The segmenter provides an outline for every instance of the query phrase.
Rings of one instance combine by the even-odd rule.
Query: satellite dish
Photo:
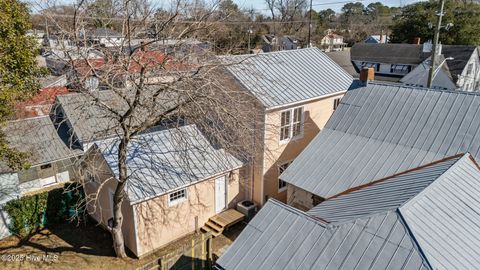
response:
[[[455,25],[452,23],[448,23],[445,27],[445,28],[447,31],[453,27]]]

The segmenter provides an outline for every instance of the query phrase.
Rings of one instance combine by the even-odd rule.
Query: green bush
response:
[[[75,184],[66,184],[64,188],[60,188],[29,196],[25,196],[8,202],[4,207],[11,219],[10,227],[10,231],[15,234],[24,237],[28,236],[45,226],[60,224],[65,222],[74,217],[82,217],[81,213],[77,213],[78,204],[83,198],[83,192],[81,188]]]

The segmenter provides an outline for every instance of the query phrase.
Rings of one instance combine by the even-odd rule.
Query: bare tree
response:
[[[251,96],[239,87],[237,82],[228,76],[223,69],[224,63],[197,43],[195,38],[215,35],[211,31],[219,20],[217,10],[220,0],[201,4],[197,1],[180,0],[172,1],[172,5],[164,9],[161,16],[155,17],[153,7],[149,9],[145,2],[131,0],[117,1],[116,12],[109,18],[102,18],[90,13],[91,1],[81,0],[75,6],[75,14],[70,18],[73,31],[58,25],[58,35],[64,38],[57,49],[51,51],[61,55],[65,62],[71,87],[82,96],[81,101],[77,104],[79,111],[84,112],[82,123],[98,131],[81,141],[91,141],[106,136],[115,136],[119,141],[117,152],[118,160],[118,175],[113,199],[114,207],[112,233],[115,251],[118,257],[126,257],[122,229],[123,216],[121,206],[126,197],[125,187],[129,181],[135,181],[127,167],[128,148],[138,135],[155,126],[163,125],[169,128],[177,128],[186,122],[195,124],[211,141],[242,159],[248,161],[251,157],[253,141],[255,134],[257,114]],[[104,23],[111,21],[122,26],[122,37],[114,42],[116,46],[106,46],[92,41],[87,33],[99,19]],[[74,148],[78,142],[74,127],[69,141]],[[155,31],[150,39],[141,39],[147,31]],[[102,125],[94,126],[93,118],[105,120]],[[50,21],[55,23],[55,15],[48,13]],[[87,114],[93,110],[95,115]],[[40,6],[45,4],[39,1]]]

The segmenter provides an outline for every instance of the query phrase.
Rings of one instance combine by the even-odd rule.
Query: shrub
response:
[[[4,207],[11,219],[10,228],[11,232],[22,237],[26,237],[37,231],[45,226],[49,226],[63,223],[76,216],[81,217],[82,215],[76,212],[78,204],[83,198],[83,190],[76,184],[66,184],[64,188],[60,188],[29,196],[25,196],[8,202]]]

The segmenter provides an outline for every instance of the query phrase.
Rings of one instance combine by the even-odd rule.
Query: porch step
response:
[[[216,215],[210,218],[201,229],[204,232],[210,232],[215,237],[223,233],[224,230],[232,225],[241,221],[246,217],[243,214],[233,209],[227,209],[227,210]]]

